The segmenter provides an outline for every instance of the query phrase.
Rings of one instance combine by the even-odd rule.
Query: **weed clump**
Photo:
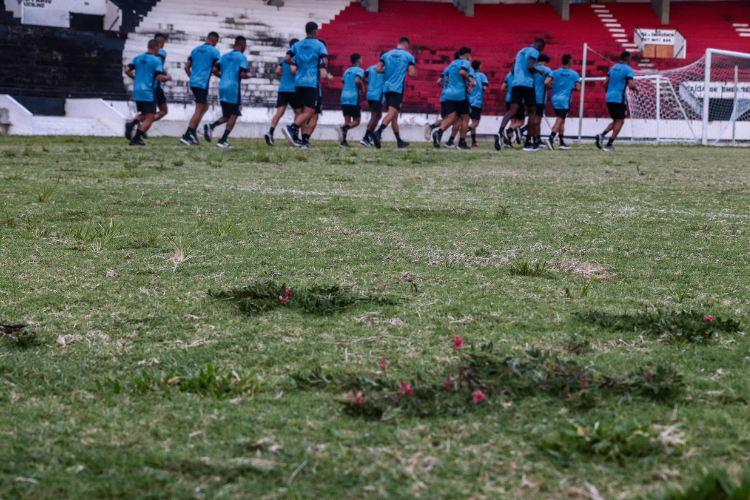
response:
[[[368,295],[353,292],[350,287],[343,287],[339,285],[318,285],[302,288],[291,288],[284,284],[278,285],[274,281],[260,282],[253,281],[251,284],[228,291],[209,291],[209,295],[216,299],[234,302],[239,310],[245,314],[256,315],[280,308],[296,310],[305,314],[320,316],[330,315],[342,311],[359,303],[369,303],[381,305],[394,305],[398,303],[398,299],[387,296]]]
[[[546,274],[549,268],[549,263],[546,261],[540,261],[538,260],[533,262],[525,261],[518,261],[510,264],[510,272],[515,275],[522,276],[531,276],[538,277]]]
[[[27,329],[27,325],[0,325],[0,339],[4,340],[11,345],[22,349],[29,348],[40,345],[41,343],[35,331]]]
[[[739,473],[735,479],[729,475],[727,471],[712,471],[704,474],[685,489],[676,489],[665,494],[656,496],[645,497],[644,500],[747,500],[750,496],[750,472],[746,471]]]
[[[700,343],[705,343],[721,333],[737,333],[741,327],[740,323],[734,319],[725,319],[708,315],[698,311],[676,310],[672,311],[660,310],[653,312],[641,312],[634,314],[615,314],[605,311],[594,310],[585,312],[579,312],[574,315],[578,322],[599,326],[605,329],[623,331],[633,331],[658,337],[663,337],[673,341]]]

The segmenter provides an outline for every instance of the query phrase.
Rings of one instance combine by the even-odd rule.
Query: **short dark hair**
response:
[[[546,54],[540,54],[540,55],[537,62],[542,63],[540,62],[544,62],[548,63],[551,61],[550,57]]]
[[[472,61],[472,68],[476,71],[478,71],[480,69],[481,65],[481,61],[477,59],[477,60]]]
[[[454,53],[454,60],[458,60],[460,56],[458,51]]]
[[[623,61],[631,57],[632,54],[628,51],[626,50],[622,52],[621,56],[621,60],[623,60]]]
[[[207,38],[220,38],[218,33],[213,31],[208,34]]]
[[[462,56],[467,54],[471,54],[471,49],[468,47],[464,46],[460,48],[458,52],[459,56]]]
[[[361,55],[357,53],[350,55],[350,60],[352,64],[354,64],[359,60],[361,59]]]
[[[162,33],[157,33],[154,35],[154,39],[162,38],[165,40],[169,39],[168,38],[167,35],[166,35]]]
[[[150,51],[150,49],[159,48],[159,43],[155,38],[150,40],[149,39],[147,46]]]
[[[568,54],[564,54],[562,58],[562,64],[565,65],[566,65],[570,64],[573,58],[572,55]]]
[[[310,35],[311,34],[317,31],[318,31],[319,27],[317,23],[311,21],[306,24],[305,29],[306,34]]]
[[[546,46],[546,43],[544,39],[542,38],[538,38],[534,40],[534,45],[541,45],[542,47]]]
[[[318,41],[322,43],[325,46],[327,46],[327,42],[326,44],[325,40],[319,39]]]
[[[289,43],[290,48],[300,40],[296,38],[292,38]]]
[[[236,36],[234,44],[236,45],[244,43],[246,43],[246,38],[243,36]]]
[[[405,37],[401,37],[398,42],[399,45],[402,44],[406,43],[410,45],[411,45],[410,39],[409,38],[404,36]]]

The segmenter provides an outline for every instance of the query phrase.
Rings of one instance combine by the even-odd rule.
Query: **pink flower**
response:
[[[709,315],[710,316],[706,316],[702,319],[704,319],[704,321],[709,322],[713,321],[714,317]]]
[[[362,392],[357,392],[356,399],[358,404],[362,404],[363,400],[363,397]]]
[[[447,374],[446,372],[446,381],[444,385],[446,388],[450,388],[452,386],[452,382],[449,371]]]
[[[388,365],[391,363],[387,361],[386,355],[383,355],[383,357],[380,362],[380,366],[381,370],[385,372],[387,368],[387,364]]]
[[[280,303],[283,304],[287,302],[289,302],[290,299],[288,297],[280,296],[279,299],[280,299]]]
[[[402,397],[406,395],[413,396],[412,387],[411,389],[410,384],[407,383],[406,384],[402,378],[400,381],[400,386],[398,390],[399,396]]]
[[[352,406],[354,405],[355,395],[353,390],[350,390],[349,393],[348,392],[346,396],[350,401],[350,406]]]
[[[286,289],[284,295],[287,300],[291,299],[291,289]]]
[[[457,334],[455,334],[453,347],[454,349],[458,349],[462,347],[464,343],[464,340]]]
[[[481,391],[478,390],[473,392],[473,404],[477,404],[486,399],[486,395]]]

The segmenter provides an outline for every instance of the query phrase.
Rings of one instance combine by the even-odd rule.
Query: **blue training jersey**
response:
[[[511,93],[513,85],[513,74],[514,73],[510,72],[506,75],[506,77],[504,81],[507,85],[506,103],[509,103],[511,100]]]
[[[164,73],[162,61],[155,54],[145,53],[136,57],[128,66],[135,70],[134,90],[133,91],[135,101],[146,102],[154,101],[155,97],[154,92],[158,81],[157,77]]]
[[[221,77],[219,87],[219,93],[220,101],[235,104],[241,104],[240,81],[241,72],[246,72],[248,68],[248,61],[246,56],[240,52],[235,50],[222,56],[218,64],[221,72]]]
[[[446,84],[446,76],[448,72],[448,67],[446,67],[443,71],[441,75],[442,83],[442,89],[440,103],[445,102]]]
[[[581,81],[579,74],[575,71],[569,68],[560,68],[552,72],[553,83],[552,90],[552,104],[554,109],[561,110],[569,110],[572,98],[572,93],[576,84]]]
[[[629,80],[634,79],[634,70],[628,65],[624,63],[618,63],[609,70],[608,75],[610,79],[606,96],[606,103],[614,103],[627,104],[626,91]]]
[[[368,80],[367,97],[367,101],[379,101],[382,99],[384,83],[384,77],[385,75],[376,71],[378,65],[373,65],[366,70]]]
[[[381,57],[380,61],[384,63],[385,67],[384,92],[404,93],[404,82],[409,66],[415,65],[415,58],[406,50],[397,48],[386,53]]]
[[[552,74],[552,71],[547,66],[539,65],[535,65],[536,69],[543,72],[541,74],[537,73],[533,74],[534,82],[534,86],[536,97],[536,101],[538,105],[543,105],[547,103],[547,88],[545,85],[546,78]]]
[[[212,73],[212,69],[215,64],[221,57],[219,50],[210,44],[206,43],[192,50],[188,59],[192,64],[189,86],[193,88],[207,89],[209,85],[209,81]]]
[[[448,67],[446,76],[447,82],[447,86],[444,79],[444,89],[443,93],[446,101],[463,101],[467,99],[466,91],[467,93],[466,83],[461,74],[461,70],[465,70],[468,74],[471,69],[470,61],[463,59],[456,59]]]
[[[295,87],[317,88],[319,85],[318,71],[322,60],[328,58],[328,53],[325,45],[320,41],[314,38],[307,38],[294,44],[288,53],[291,54],[294,61],[297,65],[297,70],[295,78]]]
[[[278,92],[295,92],[296,88],[295,85],[295,76],[292,72],[291,65],[285,62],[283,57],[278,64],[282,67],[282,75],[279,86]]]
[[[514,86],[527,87],[533,87],[533,76],[528,68],[528,63],[529,59],[539,60],[539,52],[533,47],[527,47],[518,52],[515,60],[513,72],[514,76]]]
[[[360,105],[360,90],[355,83],[358,76],[361,80],[364,76],[365,72],[361,67],[353,66],[346,70],[343,76],[343,87],[341,95],[341,105]]]
[[[163,65],[165,64],[167,56],[167,52],[162,48],[160,48],[157,55],[160,59],[161,60]],[[162,83],[157,80],[156,85],[157,88],[161,88],[161,84]]]
[[[477,86],[473,90],[469,97],[470,103],[472,107],[481,108],[483,107],[483,99],[484,87],[489,85],[488,79],[484,73],[476,71],[473,76],[476,82]]]

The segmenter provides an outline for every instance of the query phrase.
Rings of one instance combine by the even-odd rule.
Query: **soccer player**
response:
[[[302,106],[302,112],[296,116],[295,121],[284,128],[284,133],[292,145],[299,147],[309,143],[309,134],[304,134],[301,142],[298,138],[300,127],[304,126],[316,113],[316,109],[319,108],[321,92],[320,87],[320,69],[326,69],[328,62],[328,53],[325,45],[317,39],[319,27],[315,22],[308,22],[305,27],[307,37],[293,45],[285,57],[285,63],[296,66],[295,83],[298,105]]]
[[[329,73],[328,73],[326,68],[319,68],[317,80],[318,84],[318,98],[313,116],[301,127],[302,135],[302,139],[297,146],[303,149],[309,149],[311,146],[309,142],[310,137],[312,136],[318,124],[319,118],[322,114],[322,82],[332,82],[335,78]],[[325,46],[327,46],[325,40],[318,40]]]
[[[155,118],[157,110],[155,98],[155,81],[164,82],[171,81],[171,77],[164,74],[163,63],[157,56],[159,49],[159,41],[151,39],[148,43],[148,51],[134,59],[125,70],[125,74],[134,81],[134,97],[138,113],[134,120],[126,125],[126,135],[130,140],[130,146],[145,146],[142,137],[149,129]],[[133,128],[140,122],[140,126],[133,137],[132,133]]]
[[[360,93],[363,89],[363,85],[362,80],[365,74],[362,68],[362,59],[359,53],[354,53],[350,58],[352,66],[346,70],[343,76],[343,88],[341,96],[341,101],[345,124],[340,128],[341,144],[342,147],[349,147],[347,140],[347,134],[349,130],[357,127],[361,121],[361,114]]]
[[[471,93],[469,97],[471,108],[470,113],[471,123],[469,127],[471,132],[472,142],[472,147],[477,147],[477,128],[481,121],[483,106],[483,95],[489,88],[489,82],[485,74],[481,72],[481,60],[474,60],[472,63],[472,68],[474,72],[472,76],[476,83],[476,86]]]
[[[168,114],[168,109],[167,100],[162,86],[160,82],[157,82],[157,85],[155,95],[156,102],[159,110],[155,116],[154,121],[160,120]],[[167,53],[164,48],[167,38],[165,34],[157,33],[154,38],[159,44],[159,51],[157,55],[161,60],[163,65],[166,63]]]
[[[572,56],[567,54],[562,57],[562,67],[552,72],[553,85],[552,86],[552,104],[555,111],[556,121],[552,129],[550,137],[545,140],[545,144],[549,150],[554,149],[554,142],[556,137],[559,137],[559,150],[566,150],[570,148],[564,141],[565,123],[569,110],[572,98],[572,91],[581,91],[581,79],[578,73],[571,69]]]
[[[377,73],[377,64],[369,67],[366,71],[364,78],[364,82],[367,86],[367,100],[371,115],[370,120],[368,124],[366,133],[360,143],[366,147],[370,147],[375,145],[372,136],[382,117],[382,106],[384,79],[384,73]]]
[[[459,59],[452,62],[448,68],[445,78],[445,85],[443,89],[444,101],[441,114],[443,118],[441,125],[432,134],[434,148],[439,148],[444,131],[458,118],[461,137],[458,144],[458,149],[470,149],[465,140],[468,129],[470,109],[470,105],[467,95],[467,86],[471,87],[473,81],[469,74],[471,67],[471,49],[467,47],[460,47],[459,52]]]
[[[551,59],[545,54],[540,54],[537,63],[536,68],[539,72],[533,75],[536,101],[535,113],[529,118],[534,120],[536,135],[532,138],[531,149],[524,148],[524,151],[538,151],[542,148],[541,143],[541,124],[544,114],[546,106],[548,90],[552,84],[551,71],[547,66]]]
[[[432,135],[435,130],[441,126],[443,122],[442,113],[445,108],[445,92],[441,92],[440,105],[441,103],[441,115],[434,123],[430,124],[429,123],[425,124],[425,137],[428,141],[432,140]],[[457,134],[458,127],[457,129],[458,120],[456,119],[449,127],[453,126],[451,136],[444,147],[451,149],[456,149],[456,145],[454,143],[454,139]],[[435,83],[442,89],[444,89],[446,84],[446,76],[450,65],[443,70],[443,71]],[[459,59],[459,54],[457,50],[454,55],[454,61]]]
[[[216,47],[220,36],[215,32],[210,32],[207,37],[205,43],[192,51],[185,65],[185,72],[190,78],[189,83],[196,105],[194,114],[190,121],[186,132],[180,140],[183,145],[198,145],[197,129],[203,117],[209,108],[208,101],[208,89],[213,67],[222,56]]]
[[[521,145],[521,137],[525,131],[524,122],[525,124],[526,112],[525,105],[521,104],[518,108],[516,115],[511,119],[510,124],[507,130],[508,136],[512,139],[515,132],[516,143]],[[511,70],[507,75],[501,87],[501,91],[506,92],[506,112],[511,109],[511,102],[513,79],[513,74]]]
[[[384,91],[388,113],[375,133],[371,135],[376,148],[380,148],[382,133],[390,124],[397,140],[398,149],[409,147],[409,143],[404,141],[400,138],[398,119],[404,96],[405,79],[407,75],[411,78],[415,77],[415,59],[412,54],[408,52],[410,48],[410,40],[406,37],[401,37],[398,42],[397,48],[386,53],[380,58],[376,72],[384,74]]]
[[[596,144],[598,148],[608,152],[612,152],[617,151],[613,144],[622,128],[627,114],[627,109],[626,88],[637,94],[638,90],[634,81],[634,70],[630,67],[631,59],[631,53],[628,51],[623,51],[621,55],[621,62],[612,67],[608,73],[604,81],[604,87],[606,91],[606,102],[613,122],[609,124],[603,133],[596,136]],[[611,130],[612,136],[604,147],[603,145],[604,139]]]
[[[288,106],[292,108],[296,118],[302,111],[302,107],[297,100],[295,84],[295,76],[292,72],[292,67],[282,57],[277,68],[276,73],[281,79],[278,90],[277,105],[277,111],[272,121],[269,131],[264,137],[268,146],[274,146],[274,134],[278,123],[285,113]],[[300,40],[293,38],[289,43],[290,48]]]
[[[536,137],[537,133],[533,118],[536,108],[536,94],[533,87],[534,81],[532,76],[540,71],[536,69],[537,59],[546,46],[543,38],[537,38],[532,45],[519,51],[515,60],[513,72],[513,85],[511,93],[511,108],[503,117],[499,131],[495,139],[495,150],[501,150],[503,141],[506,145],[511,146],[510,139],[505,128],[508,123],[516,114],[520,105],[525,104],[529,118],[529,122],[525,150],[532,150],[531,137]]]
[[[222,124],[227,124],[223,135],[217,144],[218,148],[229,148],[233,147],[227,142],[228,137],[235,125],[238,117],[242,116],[241,111],[241,96],[240,79],[250,79],[248,72],[248,60],[244,54],[247,44],[245,37],[239,35],[235,40],[233,51],[223,55],[219,61],[214,67],[213,74],[220,77],[219,96],[222,109],[222,117],[212,124],[204,126],[204,137],[207,142],[211,142],[211,137],[214,129]]]

